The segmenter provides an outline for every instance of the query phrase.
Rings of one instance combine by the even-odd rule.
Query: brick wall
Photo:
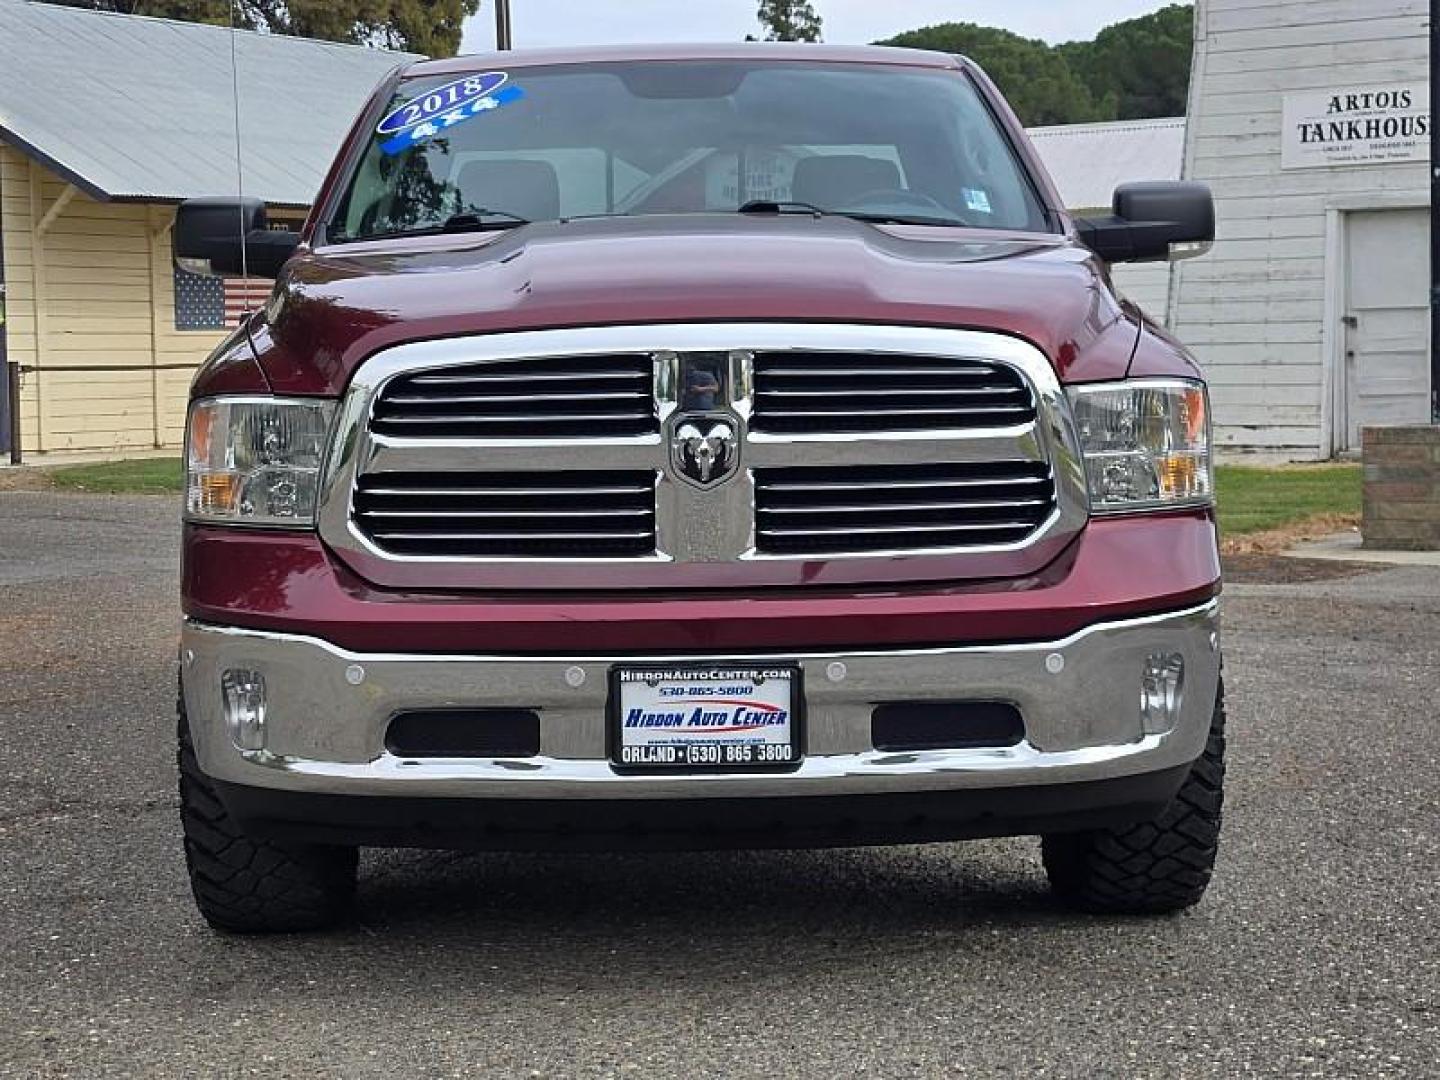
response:
[[[1364,495],[1362,536],[1364,548],[1399,550],[1440,550],[1440,426],[1364,428],[1363,433]]]

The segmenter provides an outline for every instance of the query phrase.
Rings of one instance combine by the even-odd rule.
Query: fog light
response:
[[[1147,657],[1143,672],[1141,694],[1141,710],[1142,728],[1145,734],[1160,734],[1172,730],[1179,721],[1183,695],[1184,667],[1183,655],[1176,653],[1155,653]]]
[[[257,671],[241,669],[228,669],[223,673],[221,681],[225,721],[232,742],[240,751],[256,751],[264,748],[266,707],[264,677]]]

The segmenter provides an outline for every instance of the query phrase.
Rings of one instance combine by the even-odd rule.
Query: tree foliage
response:
[[[478,12],[481,0],[235,0],[232,11],[237,28],[410,51],[430,56],[453,56],[460,46],[465,18]],[[226,0],[53,0],[67,6],[222,25],[229,25],[232,5]]]
[[[1114,95],[1116,120],[1177,116],[1185,114],[1192,56],[1193,10],[1190,5],[1172,4],[1149,15],[1119,23],[1102,30],[1092,42],[1067,43],[1058,48],[1073,70],[1085,81],[1097,99]]]
[[[1043,41],[1023,38],[1009,31],[967,23],[949,23],[901,34],[883,44],[962,54],[976,61],[995,81],[1027,126],[1083,122],[1108,118],[1105,109],[1096,104],[1087,85],[1071,69],[1062,56]]]
[[[759,21],[765,28],[765,41],[790,41],[819,42],[822,36],[822,20],[809,0],[760,0],[758,12]]]
[[[991,76],[1028,126],[1184,115],[1191,65],[1193,9],[1190,5],[1172,4],[1152,14],[1112,25],[1100,32],[1094,40],[1053,46],[1003,30],[966,23],[948,23],[903,33],[881,44],[964,54],[978,63]]]

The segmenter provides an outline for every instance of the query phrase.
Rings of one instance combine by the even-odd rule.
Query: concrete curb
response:
[[[1440,551],[1391,551],[1364,549],[1362,535],[1357,531],[1347,531],[1299,544],[1281,553],[1283,557],[1400,566],[1440,566]]]

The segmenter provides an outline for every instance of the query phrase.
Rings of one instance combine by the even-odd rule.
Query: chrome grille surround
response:
[[[380,585],[399,587],[520,589],[771,587],[1013,577],[1035,572],[1057,556],[1084,525],[1088,515],[1084,473],[1068,403],[1051,366],[1039,349],[1011,337],[974,331],[844,324],[709,323],[549,330],[408,343],[381,351],[359,366],[344,399],[323,482],[319,522],[321,537],[361,576]],[[398,552],[379,545],[356,518],[357,491],[395,478],[409,484],[435,474],[462,474],[479,487],[491,474],[622,472],[655,474],[655,550],[625,555],[504,555]],[[951,547],[919,547],[907,541],[855,550],[767,551],[757,528],[756,478],[776,469],[905,470],[933,464],[977,469],[1007,461],[1046,471],[1054,495],[1047,513],[1026,535],[995,541],[969,537]],[[627,354],[647,357],[654,366],[656,430],[637,435],[417,437],[372,429],[376,402],[394,380],[531,358],[612,358]],[[884,364],[915,358],[959,359],[1020,374],[1033,402],[1033,419],[1003,426],[917,430],[769,432],[752,429],[754,356],[763,353],[867,355]],[[702,356],[721,376],[726,400],[704,416],[726,420],[738,436],[738,464],[724,481],[705,488],[677,475],[670,446],[678,426],[694,416],[681,408],[685,391],[676,381],[681,359]]]

